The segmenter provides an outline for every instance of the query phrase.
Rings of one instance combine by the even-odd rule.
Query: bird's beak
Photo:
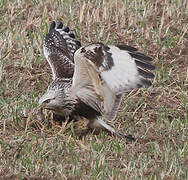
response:
[[[43,104],[39,104],[39,108],[50,110],[54,110],[54,108],[48,106],[46,103],[41,103]]]
[[[44,108],[47,107],[49,106],[46,104],[49,104],[42,100],[44,99],[41,98],[38,103],[40,105],[38,106]]]
[[[40,108],[44,108],[45,107],[45,103],[40,101],[38,103]]]
[[[41,104],[40,102],[38,107],[43,109],[47,109],[48,107],[46,103],[42,102]]]

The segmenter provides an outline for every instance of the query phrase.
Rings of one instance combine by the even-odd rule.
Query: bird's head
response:
[[[58,81],[54,81],[48,88],[46,92],[39,100],[39,106],[45,109],[52,110],[55,114],[62,115],[68,115],[70,114],[72,109],[70,109],[74,106],[74,102],[71,97],[69,93],[70,83],[67,83]]]
[[[52,111],[57,113],[58,115],[59,113],[61,108],[62,110],[64,103],[64,97],[62,93],[57,91],[47,90],[47,91],[39,100],[39,106],[45,109],[52,110]]]

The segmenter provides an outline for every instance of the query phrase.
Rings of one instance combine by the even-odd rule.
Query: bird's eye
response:
[[[50,102],[50,99],[45,100],[43,103],[47,103],[46,104]]]

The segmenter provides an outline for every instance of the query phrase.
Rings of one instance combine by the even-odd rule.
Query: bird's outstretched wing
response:
[[[143,86],[151,86],[150,78],[154,78],[154,74],[150,71],[156,68],[150,64],[152,58],[140,53],[134,48],[126,45],[122,45],[112,46],[113,45],[106,46],[100,43],[96,43],[98,44],[93,44],[83,47],[76,51],[74,58],[75,64],[75,70],[73,78],[72,93],[84,102],[96,110],[102,112],[105,118],[110,121],[114,120],[116,116],[117,112],[121,99],[122,94],[129,91],[133,89],[139,88]]]
[[[43,46],[44,54],[51,68],[54,81],[57,78],[69,78],[73,76],[74,68],[74,55],[75,51],[81,47],[81,43],[76,38],[75,40],[75,35],[71,32],[69,31],[69,27],[64,27],[62,23],[60,22],[56,27],[56,23],[53,21],[50,26],[49,31],[49,32],[45,37]]]

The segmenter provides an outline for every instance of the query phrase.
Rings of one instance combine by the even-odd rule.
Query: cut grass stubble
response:
[[[188,141],[187,137],[188,131],[188,68],[187,12],[188,6],[187,1],[152,1],[131,1],[127,0],[107,1],[74,1],[70,0],[62,1],[17,1],[10,1],[2,0],[0,4],[0,105],[1,112],[0,117],[0,178],[11,177],[19,179],[23,178],[54,179],[181,179],[188,179]],[[123,132],[133,134],[138,140],[133,144],[117,138],[109,136],[103,132],[98,135],[88,134],[80,139],[75,135],[63,125],[53,124],[50,128],[47,123],[41,130],[28,126],[24,117],[37,106],[38,99],[45,91],[51,80],[50,69],[44,57],[42,46],[44,36],[48,30],[48,25],[53,20],[62,21],[72,29],[83,45],[99,41],[108,44],[126,44],[136,47],[142,52],[151,56],[155,59],[154,63],[157,68],[155,72],[156,77],[151,88],[134,91],[125,95],[118,117],[115,123],[116,128]]]

